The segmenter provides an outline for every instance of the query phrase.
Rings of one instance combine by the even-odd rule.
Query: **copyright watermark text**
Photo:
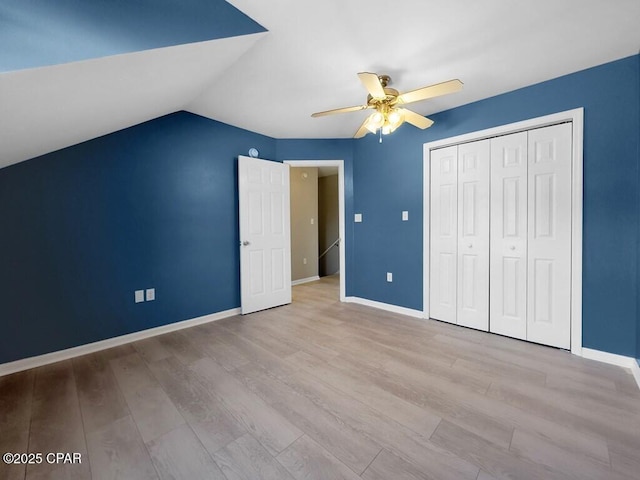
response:
[[[82,454],[77,452],[67,453],[63,452],[33,453],[21,453],[5,452],[2,457],[4,464],[40,464],[44,463],[49,464],[82,464]]]

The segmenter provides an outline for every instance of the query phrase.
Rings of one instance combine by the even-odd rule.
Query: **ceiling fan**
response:
[[[334,114],[351,112],[369,109],[376,109],[363,123],[354,136],[354,138],[362,138],[369,132],[373,133],[380,132],[380,141],[382,141],[382,136],[395,131],[402,123],[407,122],[421,129],[426,129],[432,125],[434,121],[401,106],[455,92],[462,90],[463,84],[460,80],[456,79],[406,92],[401,94],[395,89],[388,87],[392,79],[386,75],[379,75],[375,73],[362,72],[357,75],[369,93],[366,104],[313,113],[311,117],[317,117]]]

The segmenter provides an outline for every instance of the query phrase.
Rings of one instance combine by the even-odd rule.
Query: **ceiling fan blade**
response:
[[[385,99],[386,95],[377,74],[373,73],[366,72],[362,72],[357,74],[362,83],[369,93],[374,99]]]
[[[402,114],[406,122],[411,124],[421,129],[425,129],[430,127],[435,122],[417,113],[407,109],[400,108],[398,109]]]
[[[356,133],[353,138],[361,138],[365,136],[369,131],[366,126],[369,119],[368,117],[362,124]]]
[[[370,107],[367,105],[361,105],[359,106],[355,106],[342,108],[319,112],[314,113],[310,116],[314,117],[318,117],[328,115],[358,111],[363,110]]]
[[[406,92],[398,96],[398,103],[405,104],[424,100],[456,92],[463,88],[463,83],[457,79],[437,84]]]

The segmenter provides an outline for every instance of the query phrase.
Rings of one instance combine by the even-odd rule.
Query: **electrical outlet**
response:
[[[149,288],[151,289],[146,289],[146,301],[151,301],[155,300],[155,288]]]
[[[392,272],[387,272],[386,276],[387,282],[393,282],[393,276]]]
[[[408,221],[409,217],[409,212],[407,211],[402,211],[402,221]]]
[[[136,290],[135,293],[135,303],[139,303],[144,302],[144,290]]]
[[[354,216],[354,222],[358,223],[362,222],[362,214],[360,213],[356,213]]]

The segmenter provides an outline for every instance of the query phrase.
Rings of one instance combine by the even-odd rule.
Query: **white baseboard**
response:
[[[291,285],[294,286],[319,280],[321,278],[318,276],[311,276],[313,277],[309,277],[297,280],[291,282]]]
[[[42,366],[114,347],[151,337],[211,322],[219,320],[240,314],[240,307],[228,310],[219,312],[187,320],[169,324],[124,335],[100,341],[32,357],[27,358],[7,363],[0,364],[0,376],[2,376],[21,371]]]
[[[585,358],[602,362],[626,368],[631,368],[635,365],[638,366],[635,358],[587,348],[582,348],[582,356]]]
[[[345,297],[345,302],[350,303],[354,303],[379,309],[391,312],[409,316],[422,319],[423,317],[423,312],[418,310],[411,309],[404,307],[394,305],[353,296]]]
[[[582,348],[582,356],[585,358],[594,360],[630,369],[639,388],[640,388],[640,367],[635,358],[587,348]]]
[[[640,390],[640,364],[639,366],[637,362],[634,363],[636,364],[631,367],[631,371]]]

